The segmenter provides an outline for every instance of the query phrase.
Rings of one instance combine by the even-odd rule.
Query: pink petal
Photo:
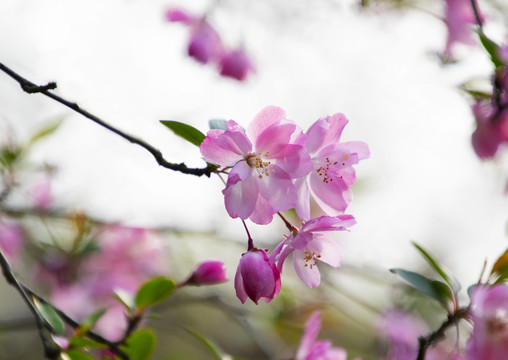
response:
[[[275,165],[273,172],[259,180],[259,192],[275,210],[275,212],[280,211],[286,211],[296,206],[297,198],[295,188],[290,178],[282,169]]]
[[[232,166],[242,158],[236,153],[225,149],[221,147],[217,144],[217,138],[222,135],[226,131],[222,130],[214,129],[215,130],[210,130],[200,146],[200,151],[202,156],[209,162],[217,164],[224,166]]]
[[[342,146],[347,148],[351,153],[355,153],[358,154],[358,160],[361,160],[366,159],[370,157],[370,151],[368,146],[366,143],[359,141],[349,141],[351,142],[346,142],[339,144]]]
[[[248,137],[253,140],[257,139],[260,134],[266,129],[272,125],[279,123],[286,119],[286,115],[283,109],[273,106],[268,106],[259,113],[256,116],[253,120],[249,125],[246,132]]]
[[[344,211],[352,200],[352,194],[348,186],[342,181],[334,181],[327,183],[323,182],[320,176],[316,172],[312,172],[310,176],[310,188],[316,202],[321,208],[324,211],[329,215],[338,215]]]
[[[236,272],[235,279],[235,288],[237,297],[238,297],[243,304],[245,303],[248,297],[243,284],[243,279],[241,274],[240,267],[238,267]]]
[[[304,335],[303,335],[296,355],[296,359],[306,359],[306,357],[310,352],[315,342],[320,331],[321,325],[321,313],[318,311],[314,312],[306,323]]]
[[[299,218],[305,221],[310,219],[310,192],[308,182],[308,177],[301,177],[295,181],[295,186],[297,193],[297,204],[295,209]]]
[[[252,149],[252,144],[246,136],[244,132],[236,131],[225,131],[223,134],[217,137],[216,142],[217,146],[225,150],[236,154],[241,157],[242,157],[250,153]]]
[[[292,179],[299,178],[306,175],[312,171],[314,166],[310,157],[304,146],[292,144],[288,144],[281,149],[276,155],[277,159],[277,163]]]
[[[275,124],[268,127],[259,134],[255,139],[255,148],[257,152],[265,153],[270,151],[270,155],[265,155],[270,158],[276,157],[278,152],[284,148],[282,147],[288,145],[292,134],[296,131],[297,127],[291,123],[287,123],[279,125]]]
[[[245,161],[241,161],[232,169],[229,175],[227,186],[223,191],[225,199],[225,204],[228,214],[233,218],[239,217],[242,219],[247,219],[251,214],[257,201],[259,194],[258,183],[256,178],[252,176],[252,171]]]
[[[261,196],[259,196],[253,210],[251,215],[250,215],[249,219],[253,222],[260,225],[265,225],[271,222],[273,218],[273,214],[277,212],[265,198]]]
[[[323,145],[326,134],[329,128],[329,123],[324,119],[319,119],[311,125],[311,126],[307,131],[307,144],[306,144],[308,151],[312,154],[319,150]]]
[[[331,144],[338,144],[343,130],[347,123],[348,123],[348,119],[341,113],[337,113],[328,117],[327,120],[329,124],[329,128],[326,134],[326,136],[323,142],[323,146]]]
[[[305,260],[305,256],[304,251],[299,250],[295,250],[293,254],[293,261],[295,270],[297,274],[301,280],[307,287],[312,288],[318,286],[320,283],[320,275],[319,270],[317,266],[310,266]]]
[[[312,252],[322,255],[319,258],[319,260],[333,267],[338,267],[342,264],[343,255],[342,251],[338,245],[331,239],[325,236],[321,235],[315,235],[312,241],[308,245],[308,249]]]

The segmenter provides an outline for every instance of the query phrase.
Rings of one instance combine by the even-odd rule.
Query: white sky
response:
[[[162,150],[168,160],[202,167],[199,150],[174,136],[157,122],[163,118],[186,122],[205,132],[209,118],[233,119],[245,125],[267,104],[284,107],[288,116],[305,128],[321,116],[341,111],[351,120],[343,135],[344,140],[361,140],[368,143],[373,156],[356,168],[362,184],[349,210],[359,222],[341,241],[347,263],[379,268],[382,272],[391,267],[416,268],[415,253],[409,243],[413,240],[436,252],[466,285],[476,280],[485,258],[493,259],[508,246],[505,231],[508,214],[508,199],[502,195],[508,173],[506,163],[480,163],[470,145],[470,135],[475,125],[466,99],[455,87],[466,79],[489,77],[489,63],[479,48],[458,48],[463,61],[453,66],[441,67],[431,53],[443,49],[446,33],[444,23],[421,11],[361,14],[349,2],[317,0],[311,8],[306,1],[224,2],[225,7],[215,9],[210,18],[231,45],[241,41],[254,57],[258,73],[245,84],[219,77],[213,69],[201,66],[185,56],[186,30],[181,25],[164,23],[164,10],[171,4],[187,5],[185,1],[97,0],[7,0],[0,2],[0,60],[36,83],[58,82],[58,93],[116,126],[142,138]],[[56,195],[63,205],[84,209],[98,216],[140,225],[174,225],[199,229],[214,228],[232,238],[245,239],[240,221],[228,219],[223,204],[220,179],[194,178],[159,168],[148,153],[40,95],[23,94],[16,83],[0,73],[0,123],[8,122],[23,137],[54,116],[67,115],[65,123],[54,137],[35,148],[34,160],[55,163],[61,168],[55,181]],[[279,223],[263,228],[254,225],[250,228],[258,238],[278,239]],[[194,1],[191,8],[198,10],[207,8],[208,2]]]

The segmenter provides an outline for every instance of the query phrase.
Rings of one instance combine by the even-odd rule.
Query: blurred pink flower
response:
[[[289,254],[293,252],[293,262],[296,273],[304,284],[311,288],[319,285],[321,279],[319,270],[317,266],[317,260],[324,262],[333,267],[340,267],[343,256],[342,251],[335,241],[326,236],[325,232],[334,231],[343,231],[357,223],[352,215],[340,215],[336,217],[323,216],[304,223],[299,231],[290,235],[288,239],[284,242],[287,246],[281,253],[278,259],[278,268],[281,273],[284,261]]]
[[[243,49],[235,49],[237,50],[228,51],[223,54],[221,58],[219,63],[220,69],[220,75],[237,79],[237,80],[241,81],[245,80],[248,74],[254,70],[252,63]]]
[[[235,277],[235,283],[236,295],[243,304],[249,297],[256,305],[260,299],[264,299],[268,303],[279,293],[281,286],[280,274],[271,258],[269,258],[265,250],[254,248],[243,254],[240,260]]]
[[[189,278],[189,279],[184,282],[183,285],[198,285],[196,286],[215,284],[225,282],[227,281],[224,265],[224,263],[220,261],[206,261],[199,264]]]
[[[505,144],[508,143],[508,110],[503,110],[499,112],[493,104],[489,102],[482,101],[475,104],[472,107],[476,122],[476,128],[472,135],[472,144],[476,154],[482,159],[487,159],[495,156],[501,144]]]
[[[191,33],[188,45],[188,55],[192,57],[200,63],[205,64],[211,61],[219,61],[224,51],[221,39],[216,31],[207,21],[203,19],[192,27]]]
[[[347,360],[347,354],[345,350],[341,348],[333,347],[331,341],[316,341],[321,328],[321,316],[320,312],[314,312],[309,319],[306,324],[305,330],[299,347],[296,354],[295,360]]]
[[[24,233],[22,228],[17,224],[12,222],[8,222],[0,221],[0,248],[9,262],[15,264],[18,258],[22,248],[24,244]]]
[[[313,170],[308,175],[297,180],[295,184],[298,192],[298,201],[296,209],[298,216],[304,220],[310,219],[310,197],[312,196],[316,202],[327,215],[335,216],[344,212],[352,199],[351,186],[355,183],[356,176],[353,166],[361,160],[369,157],[369,149],[365,143],[357,141],[339,143],[343,129],[349,120],[342,114],[338,113],[318,120],[306,132],[307,138],[306,146],[312,160]]]
[[[470,0],[446,0],[446,6],[445,21],[448,31],[448,35],[444,53],[451,58],[453,46],[457,43],[462,43],[468,45],[474,45],[475,41],[473,35],[473,31],[470,26],[477,23]],[[482,24],[484,20],[481,16]],[[477,4],[477,9],[479,9]]]
[[[471,336],[466,345],[467,360],[496,360],[505,359],[508,353],[508,286],[504,284],[499,284],[492,286],[476,286],[471,293],[471,314],[473,325],[473,331]]]
[[[188,25],[192,24],[198,21],[199,19],[193,15],[188,12],[187,10],[180,8],[170,8],[166,11],[165,15],[167,21],[172,22],[181,22]]]
[[[210,130],[200,147],[201,153],[206,160],[224,167],[233,167],[229,173],[224,193],[226,209],[232,218],[249,219],[258,224],[269,224],[272,220],[273,214],[279,211],[285,211],[295,207],[297,200],[297,195],[292,179],[303,176],[311,170],[312,164],[304,146],[305,137],[298,126],[286,119],[285,112],[280,108],[271,106],[262,110],[249,125],[246,132],[235,122],[231,119],[227,124],[227,130]]]
[[[50,174],[45,174],[39,178],[29,191],[29,193],[32,199],[34,207],[41,210],[45,210],[50,209],[53,203],[52,186],[52,178]]]

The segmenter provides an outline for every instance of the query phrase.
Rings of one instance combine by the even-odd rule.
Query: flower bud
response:
[[[228,52],[221,57],[220,62],[220,76],[231,77],[241,81],[245,80],[249,72],[253,70],[253,67],[249,59],[244,51],[240,49]]]
[[[223,262],[219,261],[206,261],[199,264],[189,278],[184,284],[187,285],[194,285],[198,286],[203,285],[207,285],[221,283],[227,281],[225,270]]]
[[[235,287],[237,296],[244,304],[249,297],[255,304],[258,304],[259,299],[263,299],[268,303],[277,295],[281,287],[280,274],[273,262],[271,262],[265,250],[254,248],[243,254],[240,260],[235,277]]]

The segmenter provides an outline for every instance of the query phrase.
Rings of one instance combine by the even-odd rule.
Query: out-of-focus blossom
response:
[[[240,81],[245,80],[248,74],[254,70],[254,68],[249,58],[243,49],[237,49],[235,50],[229,51],[223,54],[221,58],[219,63],[220,69],[220,75],[234,78]]]
[[[361,160],[369,157],[369,149],[365,143],[357,141],[339,143],[343,129],[349,120],[342,114],[338,113],[318,120],[307,131],[307,139],[306,146],[313,163],[313,170],[308,175],[297,180],[295,184],[298,192],[298,203],[296,209],[298,216],[304,220],[310,219],[310,197],[312,196],[316,202],[327,215],[335,216],[344,212],[352,199],[351,186],[355,183],[356,176],[353,166]]]
[[[503,110],[499,112],[492,103],[482,101],[473,105],[473,111],[476,121],[476,128],[472,135],[472,145],[477,155],[482,159],[487,159],[495,156],[501,144],[508,143],[508,110]]]
[[[448,57],[452,57],[452,48],[457,43],[462,43],[468,45],[475,45],[474,34],[471,25],[476,24],[476,20],[470,0],[446,0],[446,6],[445,21],[448,31],[448,35],[444,53]],[[476,4],[476,8],[479,9],[478,4]],[[482,24],[484,20],[481,18]]]
[[[227,180],[226,187],[223,191],[225,199],[225,206],[230,216],[234,218],[249,219],[258,224],[267,224],[272,221],[273,214],[279,211],[285,211],[295,207],[297,202],[297,195],[292,179],[306,175],[312,168],[312,164],[304,145],[304,136],[300,128],[295,124],[287,119],[284,111],[277,107],[270,106],[262,110],[249,125],[246,132],[235,122],[231,120],[227,122],[227,130],[210,130],[200,147],[201,153],[206,160],[226,167],[232,167]]]
[[[51,175],[45,174],[35,183],[29,191],[29,193],[32,199],[34,207],[41,210],[45,210],[49,209],[53,205],[52,184],[52,180]]]
[[[326,232],[333,231],[343,231],[356,223],[354,217],[350,215],[340,215],[336,217],[325,216],[311,220],[303,224],[301,229],[297,232],[295,232],[285,241],[286,247],[281,253],[278,262],[278,270],[282,271],[283,262],[290,253],[293,253],[293,262],[296,273],[304,284],[311,288],[319,285],[321,277],[317,264],[318,260],[327,264],[333,267],[340,267],[343,256],[342,251],[336,243],[326,235]]]
[[[279,293],[281,286],[280,274],[271,258],[269,258],[265,250],[254,248],[243,254],[240,260],[235,277],[235,284],[236,294],[242,303],[245,303],[249,297],[256,305],[260,299],[264,299],[268,303]]]
[[[6,222],[0,221],[0,248],[5,255],[8,261],[12,263],[16,262],[18,258],[24,243],[24,233],[22,228],[18,225],[14,223],[10,222]]]
[[[343,348],[333,347],[331,341],[316,341],[321,328],[321,316],[320,312],[314,312],[309,319],[306,324],[305,330],[299,347],[296,354],[295,360],[347,360],[347,353]]]
[[[165,17],[166,15],[166,20],[170,22],[181,22],[187,24],[191,24],[196,23],[199,19],[195,16],[191,14],[186,10],[181,8],[169,8],[166,12]]]
[[[193,27],[188,45],[188,55],[192,57],[197,61],[203,64],[213,61],[215,62],[220,60],[224,51],[222,43],[219,35],[211,25],[204,20],[203,20]]]
[[[194,285],[198,286],[203,285],[208,285],[220,283],[227,281],[224,263],[220,261],[206,261],[199,264],[189,278],[189,279],[184,282],[183,285]]]
[[[467,360],[496,360],[505,359],[508,353],[508,288],[504,283],[492,286],[476,286],[473,290],[471,296],[471,317],[473,324],[473,331],[471,336],[466,345]]]

